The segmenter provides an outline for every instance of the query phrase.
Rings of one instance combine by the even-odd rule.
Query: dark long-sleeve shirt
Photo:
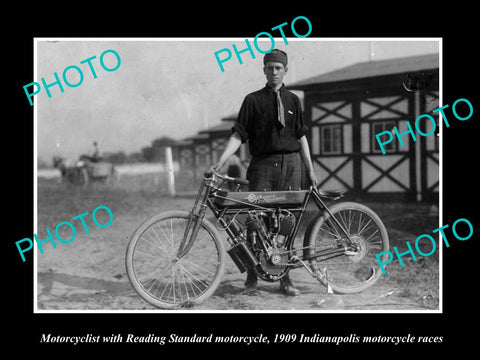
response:
[[[283,84],[280,90],[280,94],[284,106],[285,118],[285,128],[279,123],[277,110],[276,95],[268,85],[263,88],[247,95],[244,99],[235,124],[231,130],[238,133],[243,143],[249,140],[250,153],[254,156],[260,156],[272,154],[285,154],[299,151],[302,146],[298,140],[305,134],[307,129],[304,124],[302,111],[300,101],[298,97],[290,91],[286,90]]]

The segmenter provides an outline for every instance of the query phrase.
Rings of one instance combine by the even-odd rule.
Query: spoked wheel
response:
[[[310,267],[313,272],[324,285],[328,286],[337,293],[354,293],[362,291],[371,286],[381,277],[381,271],[375,255],[383,251],[387,251],[389,247],[389,242],[386,228],[378,216],[370,209],[364,205],[352,202],[346,202],[333,205],[329,209],[333,216],[349,235],[350,240],[327,212],[315,220],[306,239],[308,248],[306,252],[306,256],[326,250],[332,250],[328,255],[318,257],[310,261]],[[333,251],[342,248],[346,251]],[[383,257],[388,256],[384,253]]]
[[[178,250],[183,238],[191,213],[180,211],[173,211],[156,215],[140,225],[133,235],[128,246],[126,256],[126,268],[129,279],[136,292],[147,302],[159,308],[172,309],[180,307],[187,307],[201,302],[213,294],[220,283],[224,268],[224,246],[219,240],[218,232],[210,222],[203,219],[196,238],[188,252],[179,257]]]

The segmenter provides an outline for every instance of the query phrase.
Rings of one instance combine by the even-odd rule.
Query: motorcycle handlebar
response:
[[[230,176],[218,173],[217,171],[213,169],[209,169],[204,175],[206,178],[210,178],[212,175],[224,180],[228,181],[241,185],[248,185],[249,183],[249,181],[245,179],[230,177]]]

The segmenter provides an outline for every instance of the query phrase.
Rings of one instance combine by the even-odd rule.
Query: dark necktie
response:
[[[280,91],[275,91],[277,99],[278,120],[282,125],[284,128],[285,126],[285,119],[284,108],[282,100],[280,95]]]

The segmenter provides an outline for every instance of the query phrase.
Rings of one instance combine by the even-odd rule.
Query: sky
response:
[[[42,77],[48,85],[55,81],[54,73],[58,74],[64,89],[62,94],[57,84],[50,87],[51,99],[43,87],[33,100],[35,105],[37,157],[50,164],[53,155],[75,160],[81,154],[91,151],[93,141],[97,141],[101,152],[136,152],[151,144],[153,140],[165,136],[177,139],[183,139],[220,122],[222,117],[237,113],[245,95],[264,86],[266,81],[263,72],[263,55],[252,46],[255,58],[247,51],[241,54],[242,64],[236,58],[232,48],[234,43],[240,51],[246,47],[244,38],[191,39],[180,38],[156,39],[52,39],[36,38],[36,60],[34,81],[41,83]],[[352,39],[288,38],[288,44],[281,38],[274,38],[274,46],[287,52],[289,60],[289,68],[284,81],[286,85],[359,62],[440,52],[439,39]],[[114,50],[120,58],[120,64],[117,70],[107,71],[101,66],[100,57],[106,50]],[[227,48],[233,53],[232,58],[224,63],[225,72],[221,72],[214,53]],[[103,58],[105,67],[112,69],[117,65],[117,58],[110,52],[106,52]],[[75,68],[70,68],[65,74],[71,84],[80,83],[75,87],[67,86],[62,77],[65,69],[73,64],[82,71],[83,81]],[[266,50],[272,45],[269,39],[260,39],[259,47]],[[90,61],[96,74],[94,78],[87,62],[81,62],[94,56]]]

